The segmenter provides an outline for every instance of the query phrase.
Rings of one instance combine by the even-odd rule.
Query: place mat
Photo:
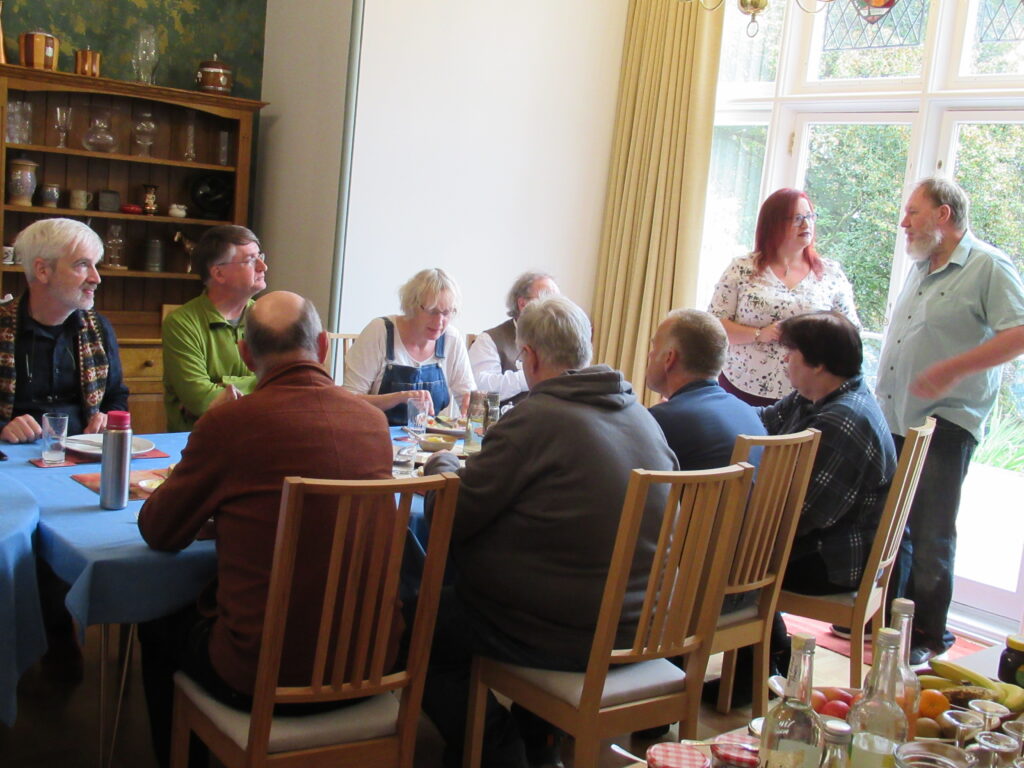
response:
[[[646,756],[647,764],[653,768],[710,768],[711,762],[709,757],[695,747],[673,742],[665,742],[652,745],[647,751]]]
[[[88,463],[101,463],[101,456],[95,456],[75,453],[69,449],[65,453],[65,461],[61,463],[49,464],[43,462],[42,458],[30,459],[29,462],[34,465],[41,468],[50,468],[72,466]],[[154,448],[149,451],[133,456],[132,459],[169,458],[169,454],[157,448]]]
[[[139,486],[139,482],[146,479],[166,479],[169,468],[141,470],[134,470],[130,472],[129,500],[144,500],[153,492]],[[76,474],[70,477],[98,494],[100,485],[101,473],[89,473],[87,474]]]

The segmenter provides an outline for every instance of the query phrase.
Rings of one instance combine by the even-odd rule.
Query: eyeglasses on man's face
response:
[[[420,309],[425,313],[435,318],[442,317],[448,319],[455,314],[456,309],[449,309],[445,310],[435,307],[429,308],[423,305],[420,305]]]
[[[792,218],[792,222],[796,227],[802,226],[805,221],[810,224],[813,224],[818,217],[816,213],[811,212],[806,214],[795,214]]]
[[[254,255],[249,256],[243,259],[218,263],[214,266],[224,266],[236,264],[252,267],[257,261],[265,263],[266,259],[266,254],[262,251]]]

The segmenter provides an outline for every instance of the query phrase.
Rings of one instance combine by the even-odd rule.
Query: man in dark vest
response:
[[[27,292],[0,307],[0,440],[11,443],[30,442],[40,438],[43,412],[67,413],[69,434],[98,433],[104,429],[108,410],[127,410],[128,391],[124,384],[118,346],[110,322],[93,309],[95,293],[101,280],[96,267],[103,255],[102,241],[92,229],[76,220],[56,218],[37,221],[21,232],[15,240],[15,254],[26,270]]]
[[[561,293],[550,274],[538,272],[526,272],[519,276],[510,290],[506,300],[508,320],[479,334],[469,351],[469,357],[477,387],[481,391],[498,393],[502,405],[514,404],[526,396],[529,388],[522,370],[516,338],[516,325],[521,312],[531,302],[538,298]]]

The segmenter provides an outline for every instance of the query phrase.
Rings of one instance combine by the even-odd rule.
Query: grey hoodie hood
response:
[[[621,411],[637,401],[631,385],[620,372],[606,365],[601,364],[577,370],[571,370],[562,375],[538,383],[530,392],[530,397],[549,395],[556,398],[585,404],[613,411]]]

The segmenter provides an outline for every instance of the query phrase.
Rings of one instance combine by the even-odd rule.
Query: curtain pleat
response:
[[[631,0],[627,22],[594,305],[595,359],[621,369],[639,393],[643,386],[649,339],[665,314],[672,308],[690,305],[694,299],[710,155],[723,11],[707,12],[696,3],[677,0]]]

